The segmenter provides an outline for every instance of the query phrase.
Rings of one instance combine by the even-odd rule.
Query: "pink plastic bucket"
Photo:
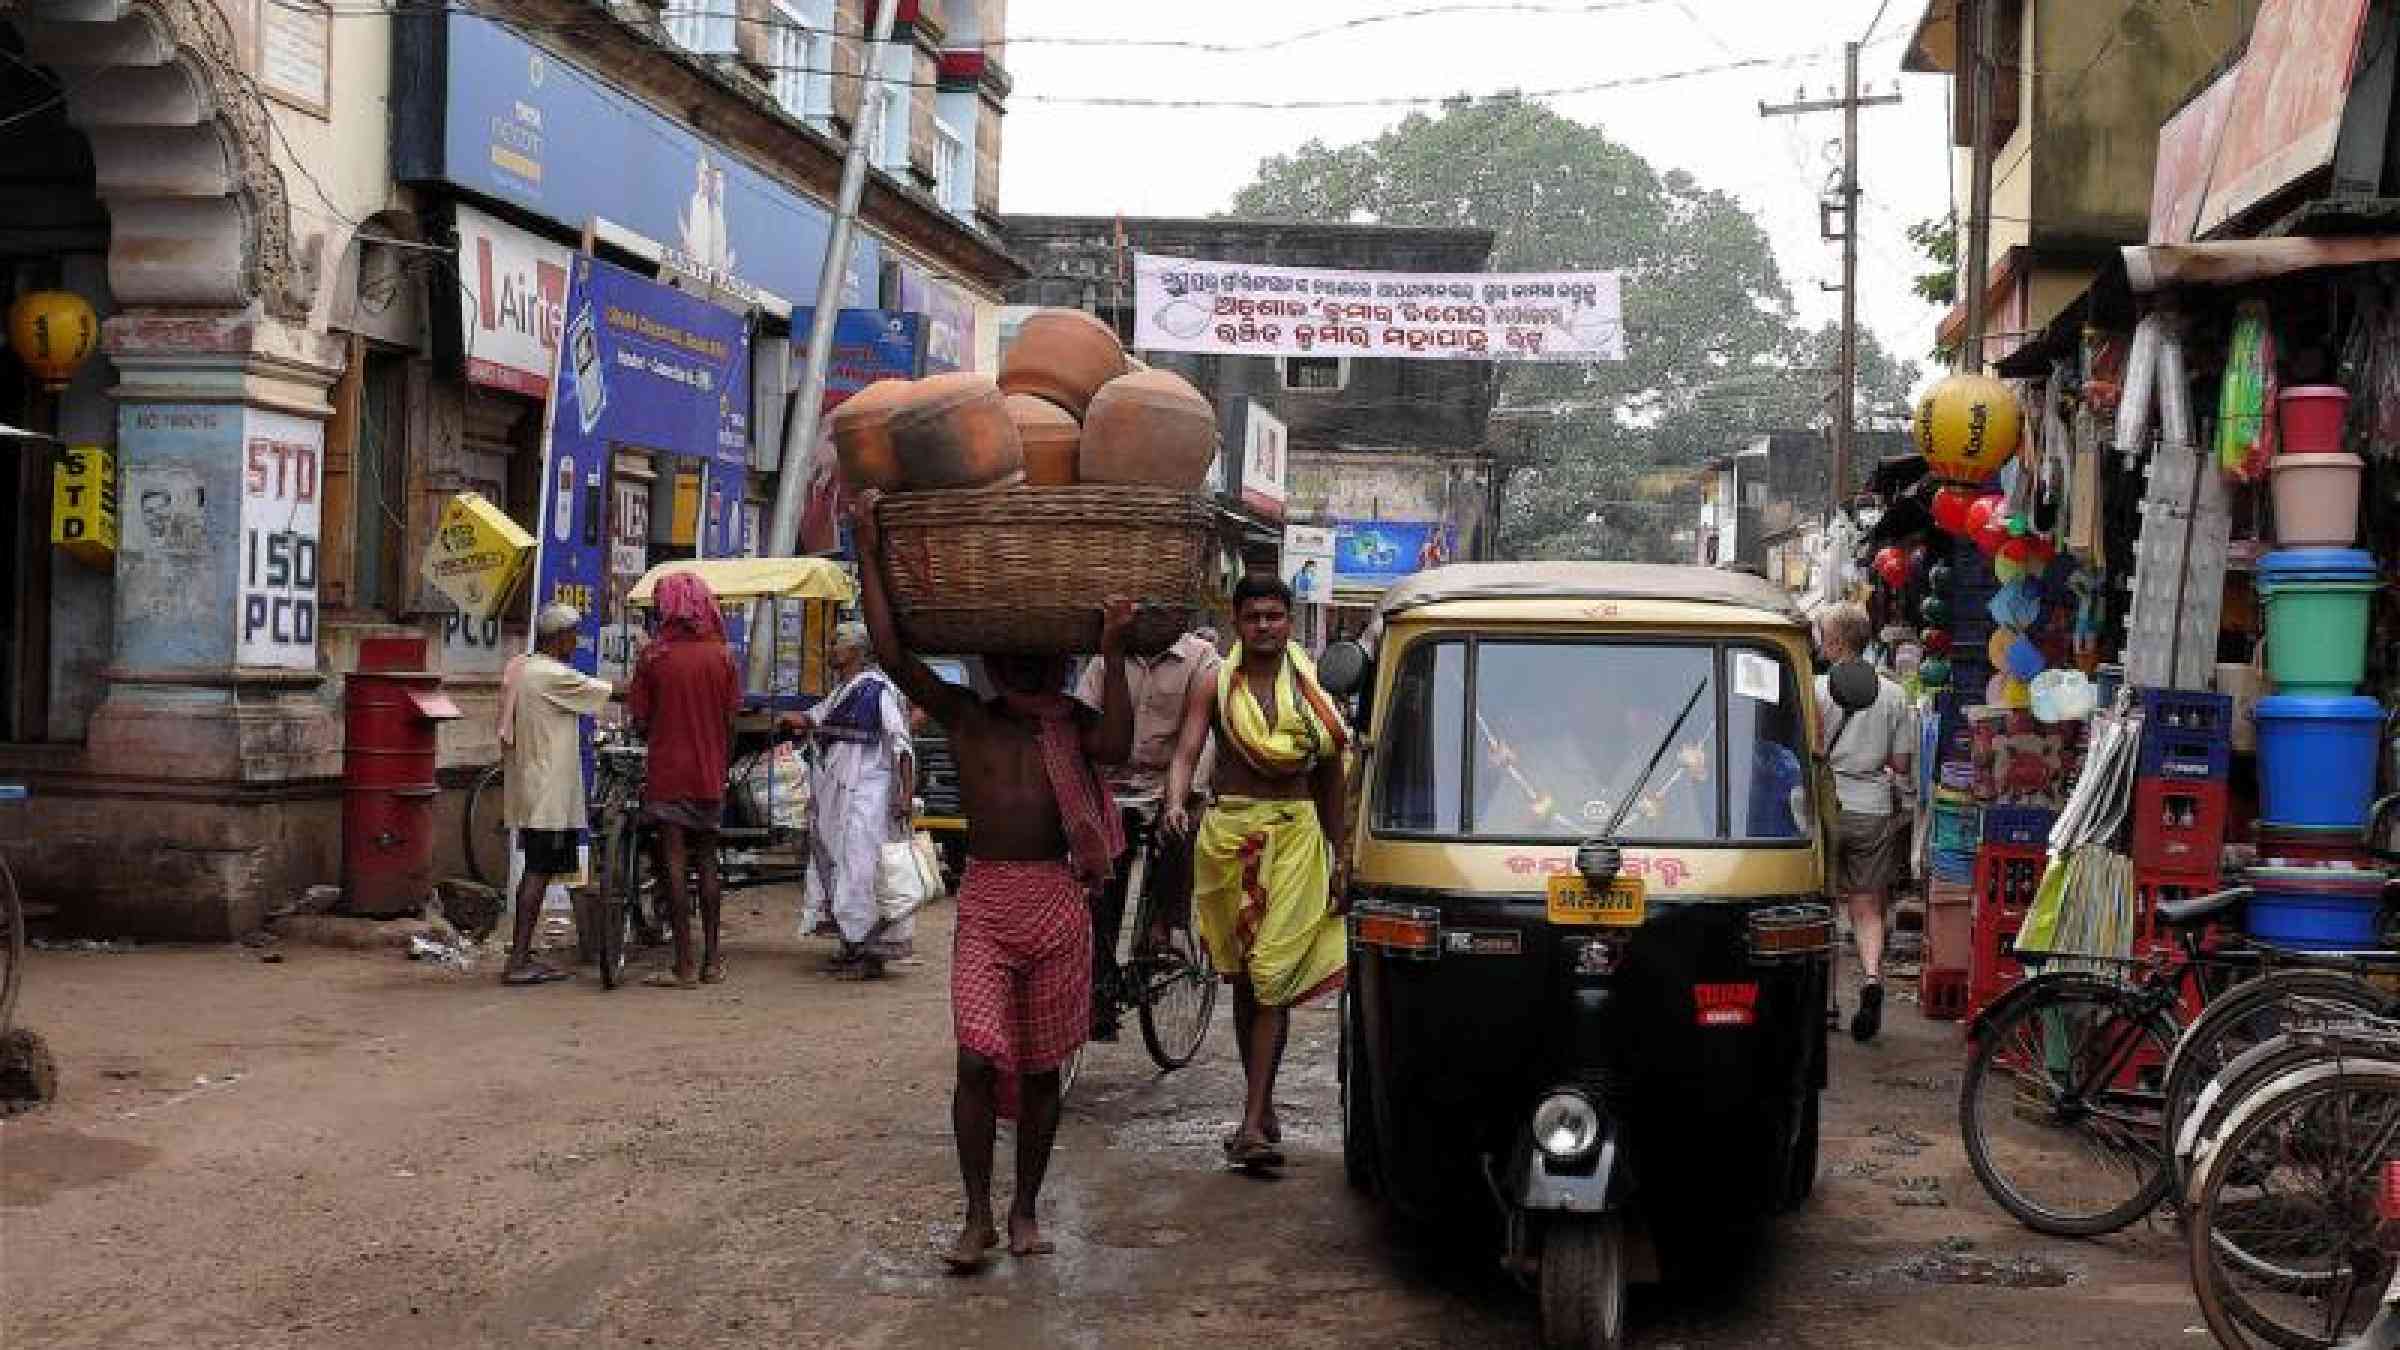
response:
[[[2342,450],[2342,431],[2350,395],[2343,387],[2332,385],[2307,385],[2283,389],[2279,401],[2280,450],[2286,455],[2335,453]]]
[[[2343,453],[2284,453],[2278,455],[2271,466],[2276,538],[2282,548],[2350,548],[2355,541],[2363,461],[2359,456]]]

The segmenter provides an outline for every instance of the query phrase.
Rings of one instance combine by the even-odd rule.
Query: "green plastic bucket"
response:
[[[2326,581],[2318,582],[2277,582],[2266,593],[2268,666],[2279,693],[2338,697],[2355,693],[2364,678],[2371,602],[2377,586],[2373,581]]]

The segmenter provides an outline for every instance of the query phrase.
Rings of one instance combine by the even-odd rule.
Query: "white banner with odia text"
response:
[[[1134,343],[1136,350],[1231,355],[1563,362],[1622,361],[1625,347],[1617,272],[1507,273],[1389,273],[1272,266],[1135,254],[1136,308]]]

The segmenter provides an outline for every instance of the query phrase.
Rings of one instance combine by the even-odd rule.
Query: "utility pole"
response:
[[[1960,347],[1960,370],[1971,375],[1983,374],[1992,194],[1992,140],[1995,92],[1995,60],[1997,0],[1963,0],[1972,7],[1972,23],[1960,25],[1968,50],[1967,60],[1970,83],[1970,198],[1963,275],[1965,326]]]
[[[1859,85],[1859,43],[1845,43],[1845,86],[1840,99],[1802,100],[1780,105],[1758,104],[1761,116],[1781,116],[1840,110],[1844,115],[1842,176],[1837,191],[1841,224],[1837,235],[1829,226],[1822,231],[1827,239],[1839,239],[1843,246],[1840,343],[1836,372],[1836,407],[1833,423],[1832,499],[1836,511],[1848,500],[1856,431],[1857,335],[1856,296],[1859,185],[1858,162],[1858,116],[1860,108],[1901,102],[1899,93],[1861,96]]]
[[[833,336],[872,144],[879,139],[887,95],[882,74],[883,58],[901,5],[889,0],[878,5],[861,60],[861,103],[848,143],[835,209],[815,295],[801,386],[793,397],[778,464],[778,480],[761,557],[786,557],[796,555],[807,484],[807,461],[817,444]],[[749,652],[749,688],[767,688],[777,643],[771,602],[762,601],[751,606]]]

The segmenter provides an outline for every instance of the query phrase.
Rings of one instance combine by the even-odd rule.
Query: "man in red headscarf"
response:
[[[687,989],[724,979],[720,950],[721,886],[715,845],[721,822],[734,715],[740,710],[742,690],[714,593],[699,576],[679,571],[662,578],[656,589],[657,632],[638,659],[627,697],[628,716],[648,746],[643,822],[654,829],[675,948],[675,970],[654,975],[648,984]],[[695,965],[685,876],[689,864],[697,864],[704,949]]]

